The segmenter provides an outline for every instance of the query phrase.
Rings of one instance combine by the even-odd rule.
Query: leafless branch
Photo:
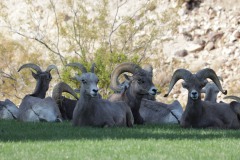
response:
[[[56,11],[55,5],[52,0],[49,0],[54,13],[56,23],[57,31],[57,40],[56,47],[58,51],[59,54],[59,33],[60,35],[59,29],[59,25],[57,16]]]
[[[14,81],[16,81],[15,77],[14,79],[12,75],[5,72],[1,70],[0,71],[0,75],[1,73],[2,77],[10,79]]]
[[[110,52],[112,53],[113,51],[112,50],[112,46],[111,39],[112,35],[115,31],[114,27],[117,20],[118,10],[119,12],[120,7],[121,7],[128,2],[127,1],[127,0],[120,5],[118,4],[118,0],[117,1],[117,6],[116,13],[115,14],[113,23],[111,27],[111,31],[109,37]]]
[[[125,23],[129,22],[137,13],[138,12],[144,8],[145,8],[148,2],[148,0],[145,5],[143,5],[132,14],[132,16],[131,16],[126,20],[122,22],[115,27],[117,17],[118,13],[118,12],[121,6],[122,7],[126,2],[127,4],[127,0],[120,5],[118,5],[118,0],[117,3],[117,10],[115,15],[113,25],[112,23],[111,31],[109,35],[109,39],[110,51],[112,54],[112,48],[111,39],[114,32],[121,26]]]
[[[83,52],[83,47],[80,40],[80,30],[79,33],[76,32],[78,32],[76,26],[78,24],[79,24],[77,13],[77,10],[76,12],[73,8],[72,10],[74,14],[73,25],[74,34],[74,38],[80,48],[81,52]],[[79,31],[79,27],[78,25],[78,29]]]
[[[49,50],[53,53],[59,56],[62,63],[62,64],[66,64],[64,62],[65,59],[64,56],[62,56],[60,52],[59,53],[59,49],[58,51],[53,50],[48,44],[41,40],[35,37],[31,37],[17,31],[11,30],[12,32],[17,34],[28,39],[31,39],[36,41],[43,45]]]

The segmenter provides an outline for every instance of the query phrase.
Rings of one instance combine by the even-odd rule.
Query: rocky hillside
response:
[[[163,44],[163,53],[168,56],[170,65],[176,61],[178,65],[172,67],[176,70],[180,65],[189,70],[195,72],[202,68],[209,67],[215,70],[217,74],[223,78],[223,87],[228,90],[228,93],[240,96],[240,77],[238,74],[240,71],[240,9],[240,1],[235,0],[231,1],[210,1],[206,0],[200,4],[200,6],[190,11],[185,8],[186,4],[177,12],[180,17],[180,24],[178,27],[178,32],[173,35],[173,39]],[[179,88],[175,87],[173,94],[175,98],[180,99],[181,102],[186,101],[186,91],[182,90],[180,85],[178,85]],[[223,97],[220,93],[219,98]]]

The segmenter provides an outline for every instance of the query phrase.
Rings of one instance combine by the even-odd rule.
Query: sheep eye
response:
[[[138,79],[137,82],[140,84],[145,82],[141,79]]]
[[[87,82],[87,81],[83,79],[82,82],[84,84],[88,83]]]

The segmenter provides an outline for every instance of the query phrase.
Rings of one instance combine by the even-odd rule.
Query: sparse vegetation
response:
[[[22,14],[28,17],[17,17],[13,20],[10,15],[3,13],[0,18],[4,20],[4,27],[5,31],[23,41],[21,42],[8,38],[8,43],[3,43],[5,36],[1,35],[2,44],[1,55],[7,55],[10,57],[2,56],[6,65],[1,67],[1,79],[0,83],[6,85],[0,85],[1,91],[0,100],[10,96],[2,93],[8,93],[15,102],[12,96],[21,98],[26,94],[32,92],[31,87],[33,82],[29,80],[23,71],[20,75],[16,71],[20,65],[29,62],[33,62],[41,66],[45,66],[51,64],[58,64],[62,80],[70,84],[74,88],[78,88],[79,84],[70,78],[73,76],[73,71],[63,66],[70,62],[79,62],[88,67],[95,61],[97,67],[96,72],[100,79],[99,87],[102,88],[100,92],[104,98],[108,96],[110,92],[109,87],[110,73],[116,65],[122,62],[130,61],[139,64],[147,63],[153,60],[148,55],[153,55],[159,52],[154,46],[158,37],[164,30],[169,29],[169,27],[162,29],[157,28],[156,23],[167,23],[171,21],[170,26],[176,28],[177,23],[170,12],[164,13],[164,19],[159,17],[155,10],[158,4],[156,0],[148,1],[144,2],[139,8],[132,12],[127,16],[121,16],[120,12],[122,8],[130,2],[126,1],[116,1],[110,13],[108,0],[94,1],[76,1],[70,0],[64,3],[65,9],[61,10],[58,3],[54,0],[50,0],[40,5],[37,0],[35,3],[26,0],[22,0],[19,5],[26,5],[26,11]],[[7,1],[2,1],[1,6],[4,11],[8,13]],[[53,77],[53,81],[50,85],[49,95],[54,84],[59,81],[57,77]],[[14,81],[2,76],[5,73],[10,74],[12,79],[17,76]],[[148,17],[150,11],[155,18]],[[11,73],[7,68],[11,67]],[[20,57],[15,58],[16,54]],[[13,86],[15,87],[13,93]]]

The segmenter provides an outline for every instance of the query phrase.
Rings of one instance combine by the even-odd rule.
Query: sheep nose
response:
[[[198,99],[198,92],[195,90],[194,89],[191,93],[191,98],[195,100],[196,99]]]
[[[153,87],[149,90],[149,94],[152,95],[156,95],[157,93],[157,88]]]
[[[194,95],[197,95],[197,93],[198,92],[194,91],[193,90],[192,95],[196,96]]]
[[[154,89],[151,90],[156,94],[157,93],[157,89],[154,88]]]
[[[98,92],[98,89],[93,89],[92,91],[96,93]]]

